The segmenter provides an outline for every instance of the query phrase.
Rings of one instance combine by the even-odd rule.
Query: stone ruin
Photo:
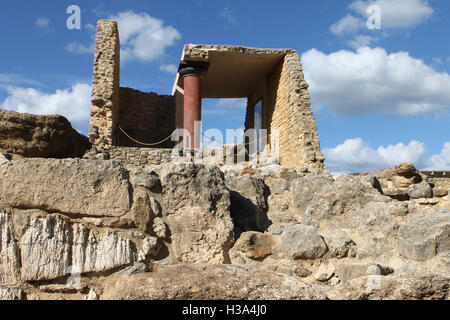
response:
[[[184,46],[181,60],[171,95],[161,95],[120,87],[120,43],[117,22],[109,20],[98,21],[92,88],[92,103],[89,138],[93,147],[88,156],[116,160],[125,164],[139,166],[170,161],[173,147],[180,142],[185,149],[198,149],[200,136],[194,132],[195,121],[201,121],[201,98],[247,98],[245,130],[260,128],[267,130],[267,143],[264,148],[271,148],[271,141],[276,135],[279,164],[289,168],[305,168],[313,172],[320,172],[324,170],[324,158],[320,150],[320,143],[315,119],[311,110],[307,83],[304,78],[299,55],[292,49],[263,49],[225,45],[200,45],[188,44]],[[167,139],[177,128],[183,128],[191,135],[172,139]],[[255,108],[258,104],[261,122],[255,124]],[[153,142],[164,141],[159,144]]]

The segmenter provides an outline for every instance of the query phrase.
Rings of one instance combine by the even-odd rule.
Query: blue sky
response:
[[[310,84],[310,92],[322,147],[328,168],[334,172],[362,171],[393,165],[401,161],[410,161],[421,169],[450,170],[450,2],[446,0],[398,0],[242,1],[170,1],[28,1],[20,0],[1,4],[0,16],[2,47],[0,54],[0,107],[24,112],[45,114],[58,113],[67,116],[77,129],[86,133],[89,123],[89,99],[96,20],[114,17],[119,21],[122,45],[121,85],[169,95],[174,79],[174,71],[185,43],[212,43],[274,48],[293,48],[301,55],[306,79]],[[245,111],[242,101],[205,100],[203,128],[242,128]],[[81,7],[81,30],[67,30],[67,7],[73,3]],[[371,5],[380,7],[381,29],[368,30],[366,9]],[[141,30],[127,32],[138,24],[143,25]],[[152,30],[153,36],[147,39],[144,30]]]

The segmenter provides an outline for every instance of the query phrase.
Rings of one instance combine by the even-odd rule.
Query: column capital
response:
[[[209,62],[197,61],[184,61],[184,60],[180,62],[180,63],[178,71],[181,77],[189,76],[203,76],[207,71],[209,67]]]

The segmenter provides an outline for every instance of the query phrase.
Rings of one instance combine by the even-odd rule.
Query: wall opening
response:
[[[229,98],[217,99],[203,98],[202,103],[202,148],[212,148],[219,147],[225,144],[240,144],[243,142],[243,138],[245,123],[247,100],[246,98]]]

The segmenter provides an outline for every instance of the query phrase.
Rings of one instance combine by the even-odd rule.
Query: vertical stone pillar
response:
[[[208,68],[208,64],[201,62],[181,62],[179,74],[183,77],[184,96],[183,127],[185,130],[185,134],[183,137],[183,145],[185,149],[196,149],[201,147],[201,132],[196,132],[195,127],[195,121],[201,121],[202,91],[202,77]]]
[[[119,109],[120,71],[120,44],[118,28],[116,22],[111,20],[98,20],[92,85],[92,100],[89,139],[93,146],[99,148],[107,147],[115,144],[115,134],[118,117]]]

